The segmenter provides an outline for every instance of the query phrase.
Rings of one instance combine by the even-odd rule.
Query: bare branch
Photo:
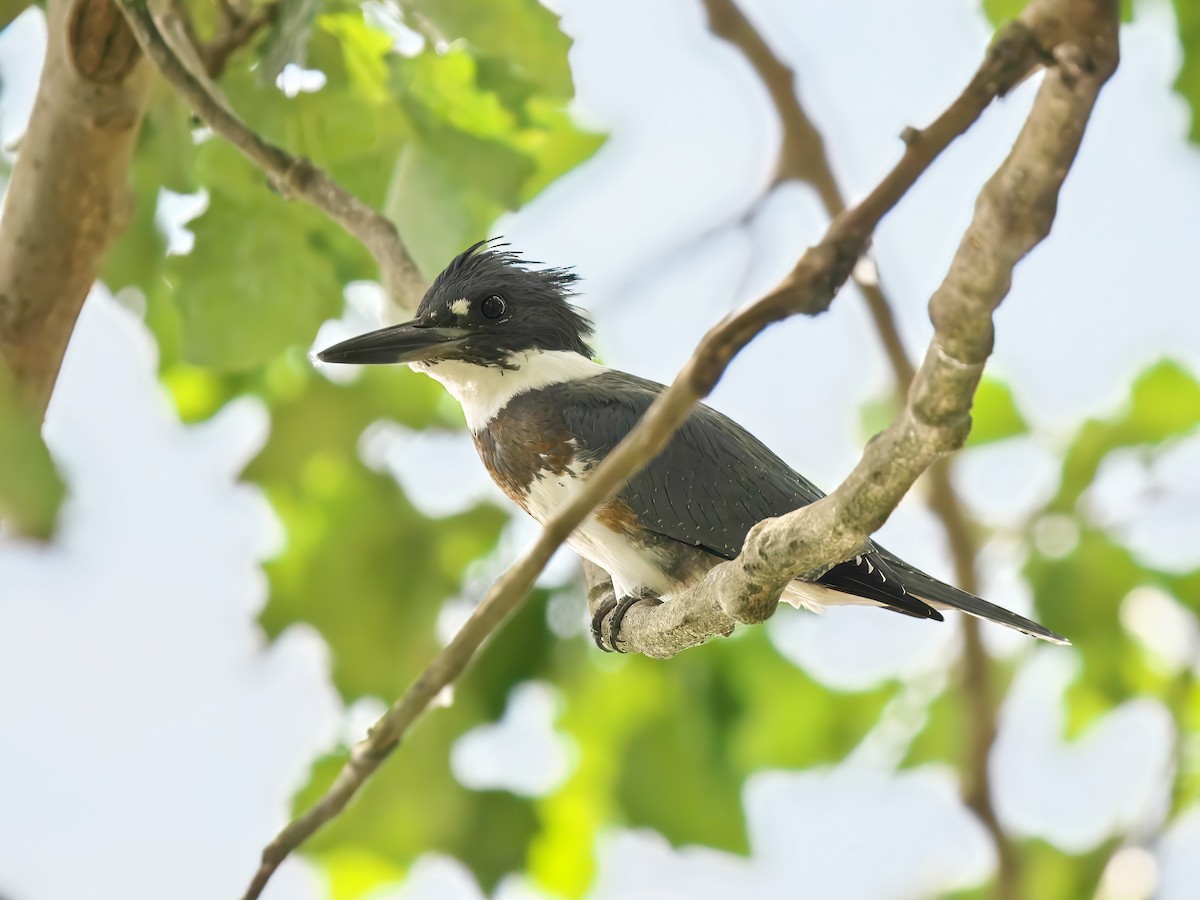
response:
[[[989,657],[983,646],[978,619],[961,616],[963,642],[960,671],[965,735],[962,793],[965,803],[974,811],[991,835],[997,852],[997,869],[993,893],[996,900],[1017,900],[1021,895],[1021,867],[1017,848],[1002,827],[994,806],[990,778],[990,754],[996,735],[998,698],[995,694]],[[928,472],[929,490],[928,505],[943,524],[954,564],[956,583],[970,593],[979,593],[975,545],[971,535],[971,527],[960,499],[952,484],[947,460],[939,460]]]
[[[796,74],[774,54],[766,42],[732,0],[705,0],[712,31],[740,50],[766,87],[783,129],[776,177],[770,188],[792,177],[813,187],[830,217],[841,214],[846,206],[820,132],[808,116],[795,89]],[[997,851],[998,863],[993,893],[997,900],[1015,900],[1019,893],[1020,869],[1016,848],[1000,824],[993,805],[988,774],[991,747],[996,735],[997,699],[993,693],[989,659],[982,644],[978,619],[963,615],[959,619],[963,634],[961,677],[966,734],[963,781],[964,800],[988,829]],[[930,489],[928,503],[946,533],[956,573],[956,583],[966,591],[977,594],[976,549],[964,509],[950,479],[947,459],[937,460],[926,474]],[[894,374],[898,400],[903,404],[915,374],[878,273],[871,279],[854,278],[864,297]]]
[[[1045,55],[1031,28],[1015,23],[1000,34],[967,88],[931,126],[909,141],[901,159],[863,203],[835,219],[819,245],[809,249],[780,286],[752,305],[726,318],[708,333],[672,385],[655,402],[636,427],[593,472],[578,494],[547,523],[540,538],[489,590],[464,627],[354,750],[338,778],[319,802],[285,828],[264,851],[262,863],[244,898],[257,898],[279,864],[298,846],[339,812],[393,750],[416,718],[440,691],[455,680],[501,622],[518,606],[553,553],[590,512],[663,448],[697,403],[710,392],[733,357],[765,326],[798,312],[813,314],[823,311],[849,275],[877,224],[948,144],[971,126],[987,106],[1037,66]],[[699,590],[661,607],[653,620],[635,606],[628,619],[632,649],[663,657],[730,629],[735,621],[760,621],[793,576],[823,569],[853,554],[934,455],[961,443],[968,419],[953,406],[944,412],[923,403],[910,409],[888,439],[876,442],[840,494],[807,509],[803,527],[808,533],[801,556],[778,552],[781,530],[770,521],[755,527],[739,560],[716,568]],[[962,362],[942,355],[929,362],[924,395],[938,398],[948,393],[947,384],[962,388],[967,404],[983,361]],[[892,479],[900,471],[904,487],[872,488],[874,478]],[[724,618],[724,625],[713,630],[706,617],[716,609]],[[663,626],[670,618],[675,624],[670,641]]]
[[[424,292],[425,283],[392,222],[341,187],[325,172],[305,158],[295,156],[263,139],[222,103],[190,72],[164,40],[147,6],[147,0],[114,0],[123,11],[139,44],[164,77],[187,99],[202,120],[266,172],[282,195],[302,199],[325,213],[364,245],[376,260],[384,286],[397,306],[411,308],[414,300]]]
[[[974,216],[947,275],[929,303],[936,333],[909,393],[907,405],[893,424],[871,442],[858,466],[834,493],[818,503],[754,527],[737,559],[712,569],[705,581],[660,607],[634,606],[625,617],[622,632],[627,649],[664,657],[741,622],[755,622],[770,614],[781,591],[791,579],[821,573],[829,564],[851,556],[883,521],[922,471],[943,453],[960,445],[969,425],[970,401],[993,341],[992,313],[1007,293],[1014,265],[1050,232],[1059,190],[1073,161],[1098,92],[1117,63],[1115,3],[1067,3],[1065,12],[1049,1],[1032,5],[1025,21],[1040,34],[1038,15],[1053,14],[1047,32],[1063,40],[1053,48],[1055,65],[1049,69],[1029,117],[1007,159],[981,191]]]
[[[845,212],[846,204],[831,166],[821,133],[808,116],[796,92],[794,71],[779,59],[733,0],[704,0],[712,32],[740,50],[766,88],[780,122],[782,133],[776,173],[768,190],[792,178],[812,186],[830,218]],[[898,332],[891,310],[877,279],[859,278],[856,270],[854,280],[865,298],[903,395],[915,372]]]
[[[16,161],[0,225],[0,358],[14,375],[23,400],[39,415],[45,411],[75,320],[99,272],[109,246],[128,225],[134,205],[127,175],[148,90],[149,69],[139,64],[140,52],[117,9],[107,0],[50,0],[47,5],[47,51],[33,111]]]

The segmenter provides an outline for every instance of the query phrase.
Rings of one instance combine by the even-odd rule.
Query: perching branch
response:
[[[595,469],[578,494],[549,521],[537,542],[493,585],[458,634],[358,745],[322,800],[286,827],[269,846],[244,898],[257,898],[281,861],[336,815],[398,745],[410,726],[440,691],[462,673],[485,641],[524,598],[539,572],[572,531],[629,477],[662,450],[696,404],[711,391],[734,356],[765,326],[799,312],[814,314],[825,310],[866,247],[874,228],[946,146],[973,124],[986,107],[1044,61],[1057,31],[1035,16],[1003,29],[967,88],[928,129],[910,134],[903,157],[864,202],[835,219],[820,244],[808,250],[781,284],[762,299],[725,319],[709,332],[670,388],[661,395],[626,439]],[[762,621],[793,576],[818,572],[853,555],[933,457],[960,444],[969,425],[966,409],[988,351],[977,350],[977,315],[942,325],[941,341],[955,356],[934,347],[909,406],[893,428],[868,448],[864,461],[833,497],[789,517],[756,525],[739,560],[717,567],[699,588],[648,613],[635,606],[622,633],[629,648],[664,657],[731,628],[735,622]],[[1069,163],[1101,79],[1087,75],[1078,63],[1070,65],[1072,76],[1090,97],[1074,127],[1078,134],[1067,155]],[[1036,241],[1024,238],[1006,271]],[[1081,35],[1080,46],[1092,51],[1091,31]],[[979,238],[1009,237],[986,228]],[[1012,255],[1015,247],[1006,245],[1000,257]],[[990,334],[990,306],[983,313]],[[965,278],[966,287],[975,288],[974,278]],[[713,609],[724,619],[715,626]]]
[[[149,84],[149,70],[138,62],[141,55],[118,10],[107,0],[50,0],[47,4],[47,52],[31,117],[14,169],[0,224],[0,359],[13,375],[24,402],[40,416],[44,413],[79,311],[100,270],[108,248],[129,223],[134,203],[127,177]]]
[[[704,581],[662,607],[636,606],[627,615],[621,632],[628,650],[664,657],[742,622],[758,621],[770,614],[781,591],[792,578],[819,575],[829,564],[852,556],[883,521],[918,477],[938,456],[961,445],[968,429],[970,401],[993,343],[992,313],[1007,293],[1015,264],[1050,232],[1061,186],[1073,161],[1100,88],[1117,65],[1116,4],[1101,0],[1044,0],[1029,7],[1023,20],[1038,34],[1043,16],[1059,41],[1030,115],[1010,154],[980,193],[974,216],[945,278],[929,303],[936,333],[908,396],[908,403],[890,427],[869,444],[862,460],[841,486],[825,500],[753,528],[738,559],[715,567]]]
[[[795,73],[776,55],[733,0],[704,0],[712,31],[742,52],[768,91],[783,130],[776,175],[768,190],[792,177],[812,187],[831,219],[847,208],[819,131],[808,116],[795,89]],[[982,645],[978,619],[962,615],[958,620],[963,631],[961,685],[964,698],[965,740],[963,796],[989,832],[997,852],[998,866],[992,895],[999,900],[1015,900],[1019,893],[1020,867],[1015,846],[1000,824],[992,799],[988,774],[991,747],[995,739],[997,711],[988,656]],[[957,584],[969,593],[977,593],[976,551],[963,505],[951,482],[947,459],[940,459],[928,470],[929,506],[944,527],[954,564]],[[915,374],[877,271],[871,279],[856,278],[893,371],[899,403],[904,403]]]
[[[164,40],[147,6],[147,0],[114,0],[124,13],[139,44],[164,77],[185,97],[202,120],[265,171],[283,196],[300,198],[321,210],[365,246],[378,264],[385,289],[398,306],[407,307],[424,292],[424,281],[392,222],[340,186],[325,172],[303,157],[297,157],[265,140],[215,97],[189,70]]]

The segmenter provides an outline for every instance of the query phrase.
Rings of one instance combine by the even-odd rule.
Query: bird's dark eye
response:
[[[503,297],[496,295],[492,295],[485,298],[481,304],[481,310],[484,316],[489,319],[498,319],[506,312],[507,306],[506,302]]]

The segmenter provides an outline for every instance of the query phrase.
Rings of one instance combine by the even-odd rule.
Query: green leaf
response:
[[[1021,885],[1015,894],[1020,897],[1091,898],[1099,895],[1097,889],[1106,865],[1119,844],[1117,840],[1109,840],[1089,852],[1081,854],[1069,854],[1043,840],[1032,840],[1021,844]]]
[[[516,107],[508,105],[511,99],[480,86],[478,62],[465,50],[453,48],[441,54],[428,50],[411,59],[396,60],[395,69],[407,117],[416,133],[397,161],[385,211],[397,224],[424,275],[432,278],[460,249],[486,236],[491,224],[501,213],[518,208],[564,172],[595,152],[603,138],[578,130],[559,102],[536,96],[521,97]]]
[[[179,193],[191,193],[199,188],[196,167],[198,150],[192,134],[190,109],[177,92],[164,82],[156,80],[152,86],[130,173],[135,196],[133,219],[106,256],[100,279],[114,292],[130,286],[137,288],[146,297],[147,322],[158,340],[160,364],[165,366],[177,359],[179,343],[178,318],[172,310],[169,295],[170,289],[165,277],[167,242],[156,220],[160,190],[164,188]]]
[[[108,272],[116,284],[134,284],[147,294],[147,319],[160,343],[163,381],[185,421],[203,420],[237,396],[256,395],[272,414],[269,441],[245,472],[267,496],[287,536],[279,555],[266,565],[271,594],[260,621],[271,636],[299,622],[318,628],[329,647],[335,686],[346,697],[395,698],[418,675],[440,646],[436,626],[447,599],[475,586],[470,574],[494,549],[511,512],[485,503],[461,515],[432,520],[415,509],[391,476],[365,467],[359,453],[364,431],[383,420],[415,428],[461,427],[461,412],[436,383],[399,368],[369,367],[348,385],[334,384],[312,369],[305,353],[320,322],[340,313],[345,283],[377,276],[374,262],[360,245],[316,211],[273,194],[268,177],[217,136],[194,141],[188,113],[172,95],[152,100],[133,175],[139,205],[136,221]],[[312,160],[363,201],[392,214],[430,276],[466,243],[487,234],[498,215],[518,207],[599,147],[602,137],[580,131],[564,108],[572,90],[564,37],[554,16],[535,0],[504,0],[471,12],[464,3],[429,3],[429,29],[457,31],[448,46],[432,41],[412,59],[394,54],[391,40],[347,0],[325,0],[316,11],[304,0],[285,0],[277,31],[252,51],[233,56],[221,84],[234,109],[264,138]],[[674,711],[658,705],[655,720],[634,718],[590,644],[558,638],[547,624],[547,604],[575,601],[538,589],[456,687],[453,706],[430,713],[365,793],[307,849],[330,876],[336,896],[348,900],[396,878],[421,853],[444,852],[463,860],[486,885],[526,866],[533,853],[551,852],[577,886],[590,870],[597,830],[627,813],[611,801],[620,774],[611,769],[635,739],[654,744],[669,732]],[[603,797],[575,828],[578,808],[549,797],[533,801],[502,792],[468,790],[456,782],[449,768],[450,748],[465,731],[502,714],[513,682],[533,678],[575,687],[579,696],[605,698],[578,711],[605,711],[589,732],[588,760],[607,768]],[[189,256],[168,258],[153,215],[161,185],[209,192],[209,207],[189,224],[197,239]],[[325,75],[324,87],[289,98],[264,85],[286,61],[300,61]],[[341,754],[318,765],[297,806],[306,806],[342,763]],[[724,775],[715,809],[737,813],[740,769]],[[728,747],[689,758],[690,773],[719,775]],[[716,735],[723,720],[707,709],[694,709],[694,729]],[[201,3],[195,21],[202,36],[214,34],[216,8]],[[712,832],[726,842],[744,841],[740,827],[716,824]],[[713,703],[726,688],[724,676],[710,681]]]
[[[26,536],[45,540],[50,538],[54,530],[57,514],[65,494],[65,488],[41,435],[40,419],[25,406],[10,375],[4,367],[0,365],[0,519]]]
[[[452,48],[444,52],[424,52],[413,58],[396,62],[397,78],[410,106],[414,105],[422,112],[427,129],[446,127],[482,138],[505,140],[517,125],[517,114],[502,102],[497,94],[480,88],[477,82],[477,62],[466,50]]]
[[[891,685],[856,694],[837,694],[820,685],[783,658],[771,647],[764,628],[748,628],[730,640],[716,640],[673,658],[669,663],[639,658],[615,660],[590,652],[586,664],[563,672],[554,681],[565,693],[562,725],[579,748],[578,768],[563,788],[540,803],[544,828],[531,848],[528,872],[546,891],[565,896],[583,896],[591,880],[596,836],[610,822],[649,825],[676,843],[700,842],[737,851],[746,849],[741,792],[746,776],[764,767],[801,767],[836,761],[863,739],[896,689]]]
[[[34,4],[29,0],[0,0],[0,30],[4,29],[26,9]]]
[[[1200,144],[1200,7],[1192,0],[1175,0],[1174,9],[1178,23],[1179,37],[1183,52],[1183,62],[1173,87],[1189,103],[1192,113],[1189,140]]]
[[[262,87],[274,86],[276,80],[288,64],[304,65],[307,58],[307,47],[316,14],[321,5],[320,0],[282,0],[278,6],[278,11],[261,49],[261,62],[258,74],[258,82]]]
[[[985,15],[994,26],[999,27],[1018,17],[1029,4],[1029,0],[982,0],[982,8]],[[1129,22],[1133,17],[1133,0],[1120,0],[1120,21]]]
[[[741,776],[727,764],[728,735],[722,729],[720,709],[732,700],[720,672],[702,654],[693,652],[694,659],[677,658],[668,677],[663,678],[660,689],[663,714],[649,719],[631,733],[621,755],[623,760],[613,789],[628,824],[653,828],[676,845],[699,844],[744,853],[748,848],[741,797]],[[655,665],[650,661],[638,660],[638,664]]]
[[[730,762],[743,777],[761,768],[800,768],[833,763],[843,758],[869,732],[896,691],[894,684],[883,684],[866,691],[850,693],[834,692],[782,657],[771,644],[765,628],[747,628],[732,640],[714,641],[704,649],[718,660],[728,698],[728,721],[720,729],[728,734]],[[796,718],[778,715],[780,709],[804,710],[802,726]],[[786,616],[812,614],[782,607],[775,615]]]
[[[153,189],[138,190],[132,219],[125,231],[115,243],[105,258],[101,279],[113,292],[134,284],[148,294],[161,286],[163,265],[166,255],[166,239],[157,227],[156,216],[157,186]]]
[[[538,805],[543,827],[530,847],[527,871],[545,891],[570,897],[582,897],[594,875],[596,841],[601,829],[619,815],[614,790],[627,761],[625,750],[637,732],[653,727],[653,720],[669,713],[667,668],[644,659],[621,660],[621,664],[601,666],[590,649],[590,664],[573,667],[552,680],[564,691],[566,701],[560,726],[573,738],[580,752],[576,767],[564,786]],[[578,651],[583,645],[577,641],[571,644]]]
[[[322,322],[338,314],[342,305],[340,281],[323,236],[329,225],[312,210],[286,204],[259,186],[235,197],[227,192],[212,193],[208,209],[188,224],[197,239],[191,254],[171,259],[167,270],[181,318],[184,359],[228,372],[262,366],[292,344],[308,345]]]
[[[993,25],[999,26],[1019,16],[1030,0],[983,0],[982,5],[984,13]]]
[[[404,869],[393,860],[358,844],[340,844],[319,855],[317,861],[327,882],[331,900],[358,900],[383,885],[401,881],[404,876]]]
[[[386,103],[390,98],[388,87],[389,73],[387,58],[392,46],[392,40],[387,34],[370,26],[360,12],[322,15],[318,19],[319,27],[336,39],[341,50],[349,87],[356,89],[369,103]]]
[[[1169,592],[1194,612],[1200,612],[1200,570],[1183,574],[1154,570],[1119,543],[1119,530],[1090,523],[1079,500],[1092,484],[1105,457],[1116,448],[1135,447],[1152,456],[1165,444],[1200,428],[1200,382],[1183,367],[1169,360],[1153,365],[1134,379],[1127,404],[1109,418],[1088,421],[1080,428],[1064,455],[1060,489],[1042,513],[1058,520],[1075,535],[1058,549],[1037,540],[1035,529],[1024,574],[1032,589],[1041,621],[1070,638],[1083,661],[1083,671],[1067,691],[1068,733],[1077,734],[1098,717],[1129,697],[1146,695],[1161,697],[1182,717],[1176,685],[1121,623],[1122,606],[1130,591],[1143,585]],[[1035,516],[1034,529],[1046,519]]]
[[[466,863],[488,892],[501,876],[523,868],[527,847],[538,825],[531,801],[501,791],[476,792],[457,784],[450,770],[451,747],[460,735],[480,721],[477,709],[469,701],[432,711],[372,779],[371,788],[360,792],[354,802],[306,845],[305,850],[319,859],[353,846],[359,859],[372,858],[374,872],[358,872],[359,879],[378,878],[385,873],[384,865],[407,866],[420,855],[432,852],[448,854]],[[311,806],[327,788],[344,763],[344,752],[325,759],[315,768],[312,781],[296,798],[295,809],[297,813]]]
[[[420,269],[430,279],[444,267],[447,261],[469,244],[486,236],[489,225],[503,212],[516,206],[516,198],[523,180],[533,173],[533,165],[529,160],[497,144],[489,144],[467,135],[444,133],[436,147],[421,143],[410,144],[400,156],[386,210],[395,222]]]
[[[522,203],[529,201],[555,180],[591,157],[604,144],[605,136],[581,130],[562,106],[534,97],[525,107],[532,127],[519,132],[514,142],[536,161],[537,171],[522,187],[521,198]]]
[[[565,99],[573,94],[573,85],[566,55],[572,41],[559,29],[557,17],[536,0],[490,0],[486,4],[474,0],[403,0],[403,9],[433,26],[447,42],[463,38],[474,56],[500,61],[515,74],[530,82],[547,95]]]
[[[375,207],[382,205],[396,157],[411,128],[392,91],[390,39],[363,21],[361,10],[348,13],[321,16],[308,44],[309,65],[323,73],[327,81],[318,91],[301,93],[290,98],[273,89],[264,89],[254,71],[234,69],[221,82],[233,107],[265,137],[294,154],[312,159],[358,198]],[[208,172],[204,184],[211,189],[219,187],[223,180]],[[259,184],[265,181],[263,173],[254,173]]]
[[[1053,510],[1070,513],[1081,494],[1092,482],[1100,463],[1111,450],[1121,447],[1156,444],[1186,434],[1200,425],[1200,382],[1180,364],[1168,360],[1159,363],[1140,374],[1131,387],[1130,398],[1126,408],[1112,419],[1088,421],[1074,439],[1065,457],[1059,494],[1051,504]]]
[[[1125,698],[1129,694],[1125,666],[1136,646],[1119,624],[1120,604],[1130,590],[1146,581],[1147,576],[1128,551],[1114,543],[1102,531],[1086,528],[1081,530],[1079,542],[1073,552],[1061,558],[1048,558],[1037,552],[1032,554],[1025,568],[1025,575],[1033,589],[1037,608],[1047,626],[1067,636],[1084,658],[1087,677],[1077,682],[1106,699],[1097,711]]]
[[[979,385],[974,398],[971,412],[972,426],[966,446],[976,446],[1027,433],[1028,426],[1017,408],[1010,388],[1001,381],[985,376]]]
[[[287,548],[267,566],[273,591],[262,621],[272,634],[298,620],[318,626],[333,654],[335,683],[346,696],[397,696],[438,650],[434,626],[443,602],[455,594],[464,568],[492,550],[508,515],[489,505],[450,518],[430,520],[413,508],[392,477],[366,469],[357,455],[361,434],[371,423],[388,416],[411,425],[428,425],[435,417],[439,385],[407,370],[378,370],[376,378],[340,388],[314,373],[300,354],[273,364],[262,386],[274,412],[269,443],[247,469],[247,476],[263,486],[289,534]]]
[[[898,410],[895,394],[889,391],[888,394],[865,401],[859,408],[859,425],[862,436],[866,439],[878,434],[888,427]]]
[[[996,379],[985,375],[978,386],[971,408],[972,427],[966,443],[969,448],[1027,433],[1030,428],[1017,408],[1009,386]],[[883,431],[892,421],[898,411],[895,395],[890,393],[867,402],[860,407],[860,426],[864,435],[868,437]]]

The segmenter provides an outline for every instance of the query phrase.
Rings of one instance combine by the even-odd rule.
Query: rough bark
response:
[[[739,49],[766,88],[778,117],[782,132],[776,175],[768,189],[793,178],[811,186],[830,217],[837,217],[847,206],[834,173],[821,132],[808,115],[796,89],[796,73],[779,58],[733,0],[704,0],[712,32]],[[989,777],[990,751],[996,735],[997,697],[993,688],[990,661],[981,641],[979,621],[971,616],[960,616],[963,641],[959,684],[963,709],[965,745],[962,788],[964,799],[988,830],[996,848],[998,863],[991,896],[999,900],[1017,900],[1020,887],[1020,861],[1015,845],[1002,828],[993,804]],[[951,480],[947,458],[936,461],[927,474],[928,504],[945,530],[954,563],[956,585],[971,593],[978,593],[975,544],[964,508]],[[893,371],[899,406],[904,404],[916,371],[905,349],[879,271],[867,266],[865,279],[857,267],[854,275]],[[590,597],[612,589],[605,573],[594,568],[586,571]]]
[[[1008,157],[981,191],[974,215],[944,281],[929,302],[936,333],[912,385],[905,408],[889,428],[869,444],[860,463],[841,486],[826,499],[785,516],[761,523],[752,530],[738,559],[716,567],[703,582],[665,605],[633,607],[623,622],[624,648],[655,657],[666,657],[739,624],[760,621],[771,614],[785,585],[793,578],[811,576],[856,553],[867,536],[879,527],[916,479],[939,456],[961,445],[969,427],[970,402],[994,340],[992,313],[1007,294],[1015,264],[1050,232],[1061,187],[1073,162],[1099,91],[1117,66],[1116,3],[1086,0],[1058,4],[1045,0],[1030,7],[1025,16],[1032,32],[1051,40],[1053,64],[1048,68],[1030,115]]]

